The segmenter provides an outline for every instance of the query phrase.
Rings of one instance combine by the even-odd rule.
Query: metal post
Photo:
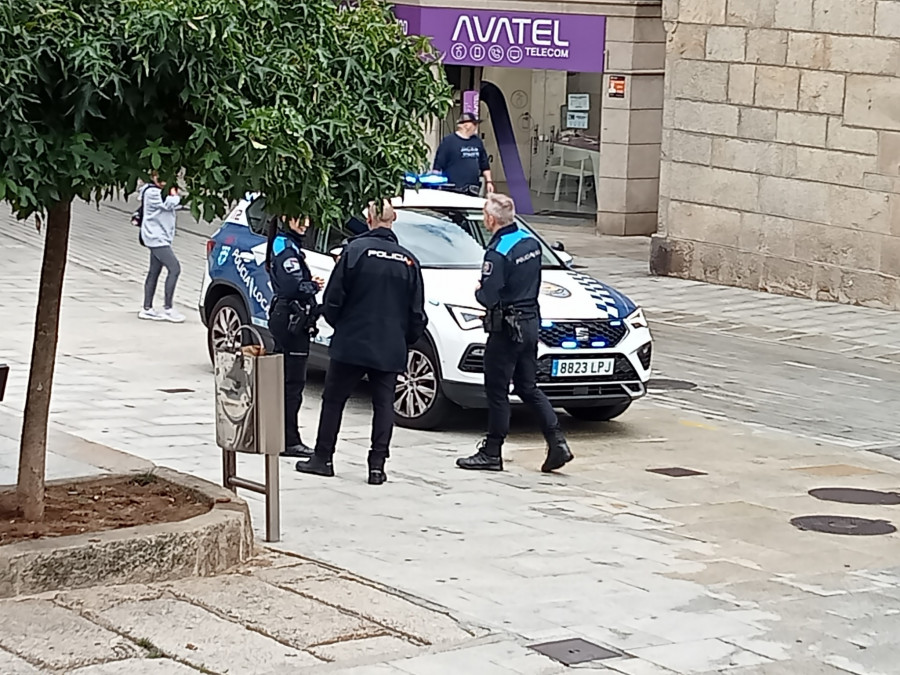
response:
[[[280,494],[279,455],[266,454],[265,459],[266,533],[266,542],[280,542]]]
[[[236,464],[237,466],[236,454],[235,452],[223,449],[223,486],[230,489],[236,493],[236,487],[232,484],[232,479],[236,477],[237,471]]]

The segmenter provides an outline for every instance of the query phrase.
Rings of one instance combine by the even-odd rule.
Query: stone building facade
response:
[[[900,0],[663,0],[663,21],[668,34],[658,233],[652,238],[651,269],[656,273],[821,299],[900,309]]]

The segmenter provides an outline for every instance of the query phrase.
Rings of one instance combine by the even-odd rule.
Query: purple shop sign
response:
[[[462,93],[462,113],[471,113],[477,117],[480,113],[480,97],[478,91],[471,90],[467,90]]]
[[[433,46],[443,54],[443,63],[450,65],[489,66],[571,71],[576,72],[603,72],[604,61],[606,20],[605,16],[524,12],[514,12],[419,6],[396,4],[393,11],[407,33],[431,37]]]

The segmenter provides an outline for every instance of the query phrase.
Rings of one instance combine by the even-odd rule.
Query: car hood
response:
[[[542,274],[542,291],[539,299],[542,317],[546,319],[623,319],[635,310],[636,306],[628,297],[594,278],[573,270],[544,270]],[[426,301],[432,304],[447,304],[475,308],[479,307],[475,297],[475,287],[480,278],[480,269],[423,269],[423,276],[425,281]]]

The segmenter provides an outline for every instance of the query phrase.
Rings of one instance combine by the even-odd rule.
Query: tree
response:
[[[271,208],[290,216],[307,215],[327,227],[373,198],[396,194],[406,170],[423,167],[427,151],[421,125],[447,111],[450,88],[429,62],[434,56],[425,39],[405,36],[386,5],[378,0],[361,0],[348,9],[330,0],[44,0],[6,0],[0,8],[0,194],[20,220],[34,216],[47,227],[20,453],[17,495],[24,518],[42,519],[47,429],[72,200],[95,201],[130,192],[153,169],[171,184],[181,174],[192,214],[209,220],[223,215],[226,206],[248,191],[264,191]]]

